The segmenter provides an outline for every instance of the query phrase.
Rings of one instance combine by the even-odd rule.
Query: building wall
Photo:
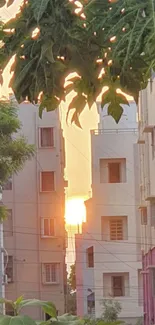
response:
[[[142,273],[143,277],[144,289],[143,293],[144,295],[144,321],[145,325],[154,324],[155,320],[155,305],[154,294],[155,296],[154,288],[155,274],[153,270],[155,269],[155,252],[154,248],[155,244],[155,179],[154,175],[155,165],[155,155],[154,157],[155,149],[155,113],[154,109],[155,89],[155,79],[149,82],[147,89],[143,90],[140,95],[139,104],[138,114],[139,120],[139,145],[140,167],[140,206],[142,218],[142,224],[141,229],[142,239],[141,246],[143,253],[143,268]],[[144,212],[146,217],[144,222],[143,216]]]
[[[132,104],[130,108],[124,107],[124,115],[121,121],[117,126],[110,116],[106,116],[106,112],[99,109],[100,118],[99,129],[92,131],[91,137],[92,155],[92,198],[86,202],[87,216],[87,222],[83,227],[83,231],[81,235],[76,236],[76,272],[78,280],[77,283],[77,306],[78,314],[82,316],[88,313],[87,306],[87,299],[90,292],[95,293],[95,313],[96,317],[100,317],[103,312],[103,305],[101,301],[108,298],[113,298],[111,286],[112,277],[122,275],[124,280],[125,294],[120,297],[114,297],[121,303],[122,309],[120,318],[131,322],[135,322],[137,318],[142,317],[142,286],[140,272],[142,265],[141,261],[140,232],[140,214],[138,209],[139,197],[139,188],[137,185],[139,182],[139,168],[137,138],[136,105]],[[116,161],[118,160],[123,161],[123,178],[121,183],[109,183],[107,177],[107,161]],[[109,221],[118,217],[124,220],[124,231],[125,235],[123,240],[110,240],[108,226]],[[87,248],[92,246],[94,247],[94,267],[89,268],[87,262]],[[101,179],[102,168],[105,174],[105,178]],[[100,159],[105,159],[103,164],[101,169],[101,164]],[[105,233],[103,233],[103,225]]]
[[[65,196],[64,195],[64,169],[65,165],[62,132],[59,119],[59,110],[44,114],[41,120],[38,116],[38,108],[26,103],[19,105],[19,118],[22,124],[21,133],[27,138],[28,142],[35,145],[36,149],[35,157],[26,163],[23,170],[17,175],[13,175],[12,186],[12,190],[4,190],[3,197],[3,202],[7,205],[8,209],[12,209],[12,215],[13,221],[12,223],[13,231],[12,235],[7,233],[7,225],[4,224],[4,242],[8,255],[13,255],[13,282],[6,286],[6,298],[15,300],[19,296],[24,295],[24,298],[36,298],[44,300],[53,301],[56,305],[56,307],[60,314],[64,313],[65,309],[65,297],[64,292],[65,280],[65,250],[64,205]],[[42,267],[43,263],[59,263],[59,277],[58,284],[43,284],[43,278],[44,272]],[[54,148],[39,148],[39,127],[54,127]],[[40,192],[40,173],[43,171],[55,171],[55,191],[51,192]],[[55,219],[55,235],[51,238],[42,238],[41,218],[50,217]],[[42,312],[38,309],[33,308],[30,312],[35,319],[43,318]]]

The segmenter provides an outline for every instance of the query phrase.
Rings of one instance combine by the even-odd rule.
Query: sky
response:
[[[90,196],[91,186],[91,162],[90,139],[90,130],[97,128],[98,119],[97,112],[95,105],[92,109],[86,108],[84,113],[82,113],[80,120],[82,127],[82,129],[77,128],[75,125],[67,125],[65,116],[66,114],[68,103],[72,100],[70,95],[67,102],[60,105],[61,117],[65,140],[66,158],[66,165],[65,176],[68,181],[68,188],[66,192],[67,199],[74,197],[81,197],[86,199]],[[0,9],[0,17],[7,20],[13,17],[18,10],[19,4],[23,1],[19,0],[15,0],[14,4],[8,8],[4,8]],[[2,95],[8,95],[8,82],[9,84],[8,75],[8,70],[7,70],[4,77],[5,81],[2,91]]]

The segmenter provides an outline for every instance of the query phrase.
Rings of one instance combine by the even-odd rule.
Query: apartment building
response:
[[[139,118],[139,136],[138,141],[139,145],[140,167],[140,202],[139,206],[141,213],[141,223],[142,241],[143,263],[143,271],[142,269],[144,288],[144,324],[146,325],[155,324],[155,112],[154,108],[155,94],[155,82],[154,75],[147,88],[148,89],[143,90],[140,95],[138,112]]]
[[[25,167],[18,175],[14,175],[4,187],[3,196],[3,202],[8,208],[8,218],[4,223],[4,246],[7,252],[5,259],[5,271],[8,283],[5,288],[5,294],[7,299],[13,300],[22,295],[26,298],[33,298],[51,301],[55,303],[58,313],[61,314],[65,312],[65,297],[66,277],[65,254],[65,231],[64,214],[65,196],[64,189],[65,185],[64,176],[65,161],[64,150],[64,141],[59,118],[59,110],[47,113],[45,111],[41,120],[38,115],[38,108],[28,103],[22,103],[19,107],[19,118],[22,124],[21,133],[27,138],[29,143],[34,144],[36,148],[36,153],[34,158],[26,163]],[[36,308],[32,308],[27,312],[36,319],[46,319],[47,315],[43,315],[40,309]],[[13,311],[7,308],[6,312],[9,314]]]
[[[87,220],[83,227],[82,234],[76,235],[76,272],[77,294],[77,313],[81,316],[86,315],[100,317],[103,312],[103,299],[113,299],[120,302],[122,309],[119,317],[129,323],[135,323],[138,318],[142,316],[143,302],[142,294],[143,290],[142,276],[141,271],[142,267],[141,256],[140,233],[140,213],[138,209],[139,199],[139,168],[137,139],[138,133],[138,128],[136,113],[136,106],[132,101],[130,107],[124,105],[124,113],[118,125],[115,122],[107,113],[105,109],[102,111],[98,105],[98,110],[100,118],[99,129],[91,131],[92,173],[92,198],[85,202],[87,214]]]

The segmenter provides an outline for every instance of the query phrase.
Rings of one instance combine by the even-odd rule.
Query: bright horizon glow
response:
[[[70,225],[81,225],[82,223],[82,222],[86,221],[86,211],[84,203],[84,199],[82,198],[78,198],[78,197],[76,198],[72,198],[67,201],[66,202],[66,209],[65,215],[66,223]]]

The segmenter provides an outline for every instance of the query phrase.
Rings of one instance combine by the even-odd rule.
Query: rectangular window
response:
[[[119,162],[110,162],[112,163],[108,163],[108,169],[109,183],[119,183],[121,182],[121,178],[120,167],[121,167]]]
[[[41,219],[42,233],[42,237],[51,237],[55,236],[55,222],[54,218],[43,218]]]
[[[44,279],[44,283],[47,284],[55,284],[59,283],[59,264],[57,263],[46,263],[44,264],[43,265]]]
[[[147,225],[147,207],[143,207],[141,210],[141,225]]]
[[[125,239],[123,237],[123,220],[121,219],[118,219],[114,220],[110,220],[110,240],[121,240]]]
[[[7,275],[7,279],[8,283],[12,283],[13,281],[13,256],[4,256],[5,273]]]
[[[9,178],[7,182],[3,185],[3,190],[12,190],[12,178]]]
[[[116,297],[124,296],[124,277],[122,276],[112,276],[112,284],[113,296]]]
[[[92,293],[88,295],[87,298],[87,309],[88,315],[92,315],[95,314],[95,295],[96,294]]]
[[[46,148],[50,147],[54,147],[54,128],[52,127],[42,127],[44,128],[40,128],[40,147]]]
[[[115,158],[117,159],[111,158],[113,159],[100,159],[100,182],[103,183],[125,183],[126,181],[126,159],[124,158]]]
[[[93,268],[94,266],[94,250],[93,245],[91,248],[90,246],[87,250],[87,265],[89,268]]]
[[[55,190],[54,172],[52,171],[45,171],[41,172],[41,191],[44,192],[50,192]]]
[[[12,213],[12,209],[8,209],[8,213],[7,218],[4,222],[3,224],[4,226],[4,237],[8,237],[13,236],[13,220]]]

